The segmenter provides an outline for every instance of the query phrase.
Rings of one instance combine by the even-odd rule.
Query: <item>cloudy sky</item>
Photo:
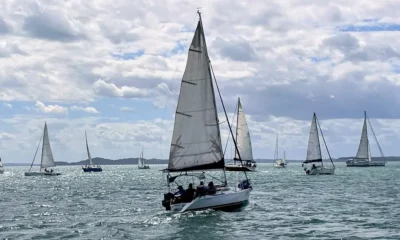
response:
[[[399,1],[326,1],[318,0],[268,1],[260,0],[236,1],[218,0],[214,1],[136,0],[63,0],[1,0],[0,7],[0,155],[4,162],[30,162],[42,133],[44,122],[48,123],[50,138],[55,159],[61,161],[74,161],[85,159],[84,131],[87,131],[92,155],[113,159],[138,156],[143,147],[145,158],[168,158],[173,121],[181,78],[185,67],[188,47],[198,20],[196,9],[200,6],[211,60],[230,116],[234,110],[237,98],[241,97],[243,108],[247,115],[251,133],[255,158],[273,158],[276,134],[280,135],[280,150],[286,150],[288,159],[305,159],[309,128],[313,112],[317,113],[333,158],[355,155],[360,137],[364,109],[368,113],[385,155],[399,155],[400,133],[400,22],[397,11],[400,5]],[[375,142],[370,134],[372,154],[378,156]],[[223,126],[223,139],[227,136],[226,126]],[[229,146],[227,158],[232,156]]]

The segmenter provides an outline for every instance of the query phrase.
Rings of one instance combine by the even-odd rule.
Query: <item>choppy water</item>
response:
[[[259,164],[257,172],[249,174],[255,190],[251,193],[250,204],[241,212],[228,213],[209,210],[190,213],[174,214],[164,211],[161,204],[165,187],[164,176],[159,170],[164,166],[154,166],[149,170],[139,170],[134,166],[104,166],[104,173],[83,173],[79,166],[57,167],[64,175],[56,177],[23,177],[26,167],[6,168],[6,173],[0,176],[0,239],[400,239],[400,164],[389,162],[385,168],[347,168],[342,164],[338,164],[335,176],[305,176],[300,164],[290,163],[288,169],[274,169],[271,164]]]

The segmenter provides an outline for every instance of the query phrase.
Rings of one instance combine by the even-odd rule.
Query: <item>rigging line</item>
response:
[[[367,117],[368,122],[373,134],[375,140],[378,146],[378,148],[380,152],[381,156],[385,159],[386,162],[386,157],[385,157],[378,141],[374,131],[370,122],[370,119]]]
[[[316,116],[316,120],[318,124],[319,129],[321,133],[322,139],[323,137],[324,144],[327,151],[329,157],[334,168],[335,166],[332,159],[328,148],[326,142],[321,128],[320,125],[318,118]]]
[[[230,138],[230,134],[228,134],[228,136],[225,147],[224,151],[223,155],[224,153],[224,157],[225,155],[228,143]],[[232,121],[233,123],[236,114],[237,108],[238,105],[236,105],[233,117],[232,116]],[[224,122],[226,122],[225,120]]]
[[[37,154],[41,141],[43,137],[43,134],[42,134],[37,147],[33,160],[30,167],[29,172],[30,172],[32,167]]]

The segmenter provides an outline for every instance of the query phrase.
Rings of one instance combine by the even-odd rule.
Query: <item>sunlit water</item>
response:
[[[238,239],[400,239],[400,163],[389,162],[385,168],[346,168],[343,163],[337,164],[335,176],[306,176],[299,163],[290,163],[288,169],[274,169],[271,164],[259,164],[257,173],[249,173],[254,189],[251,195],[249,204],[243,211],[230,213],[209,210],[179,214],[172,214],[164,210],[161,205],[165,186],[165,176],[159,170],[165,167],[152,165],[150,170],[139,170],[134,166],[103,166],[103,173],[83,173],[79,166],[56,167],[63,175],[56,177],[25,177],[24,172],[27,167],[6,167],[6,173],[0,176],[0,239]]]

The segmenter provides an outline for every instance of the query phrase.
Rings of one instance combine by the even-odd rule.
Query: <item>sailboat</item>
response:
[[[243,111],[240,99],[238,97],[237,114],[236,135],[237,147],[240,153],[242,159],[240,160],[238,156],[238,153],[235,148],[235,155],[233,164],[226,164],[224,168],[228,171],[256,171],[256,163],[253,158],[251,141],[250,134],[245,115]],[[243,160],[243,165],[242,163]]]
[[[307,155],[306,160],[304,161],[302,166],[309,164],[311,164],[310,168],[305,167],[304,169],[307,175],[334,175],[335,168],[326,143],[323,135],[322,130],[319,124],[316,114],[314,113],[311,126],[308,144]],[[324,163],[322,157],[320,142],[318,132],[320,131],[330,160],[333,167],[327,167]]]
[[[85,132],[86,145],[87,153],[88,157],[89,165],[82,166],[83,171],[86,172],[102,172],[102,170],[101,166],[97,165],[94,165],[93,160],[92,160],[88,145],[88,143],[86,131]]]
[[[3,163],[2,165],[1,159],[0,157],[0,174],[3,174],[4,172]]]
[[[48,170],[48,168],[56,167],[55,166],[55,164],[51,148],[48,134],[47,123],[45,123],[44,130],[44,132],[42,136],[39,141],[32,163],[28,172],[25,172],[25,176],[54,176],[61,175],[61,173],[57,173],[52,169]],[[39,172],[32,172],[32,167],[36,157],[42,138],[43,138],[42,146],[42,150],[41,161]]]
[[[222,104],[231,136],[234,136],[232,131],[208,54],[200,11],[198,11],[199,19],[195,33],[188,52],[188,57],[185,71],[182,79],[180,92],[176,110],[168,164],[168,168],[162,171],[167,173],[168,192],[164,194],[163,206],[167,210],[183,212],[203,209],[228,210],[240,209],[247,204],[252,188],[245,172],[246,179],[241,181],[237,187],[231,189],[228,185],[225,173],[225,163],[222,149],[221,136],[214,91],[213,78]],[[206,170],[208,174],[221,172],[223,180],[213,176],[212,180],[218,181],[222,184],[215,184],[210,180],[207,190],[202,181],[195,192],[193,186],[195,177],[202,180],[206,177]],[[191,182],[186,192],[177,182],[182,179]],[[235,138],[232,137],[236,150],[238,150]],[[178,184],[178,189],[174,188],[173,183]],[[238,151],[239,161],[242,153]]]
[[[370,146],[368,137],[367,126],[367,118],[366,111],[364,111],[364,120],[360,142],[357,153],[355,159],[350,159],[346,162],[346,166],[349,167],[384,167],[386,163],[386,161],[372,161],[371,156]],[[384,157],[383,151],[382,150],[376,137],[371,124],[368,118],[368,122],[373,134],[377,144],[382,157]]]
[[[278,135],[277,133],[276,146],[274,156],[274,167],[277,168],[285,168],[287,164],[286,161],[285,155],[285,151],[284,150],[283,158],[279,159],[279,155],[278,142]]]
[[[143,148],[140,156],[138,160],[138,169],[150,169],[150,167],[145,165],[143,155]]]

